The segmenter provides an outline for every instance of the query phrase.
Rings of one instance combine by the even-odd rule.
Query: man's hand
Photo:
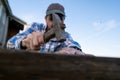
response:
[[[82,52],[73,48],[71,48],[65,47],[67,48],[62,48],[61,50],[56,52],[56,53],[63,54],[69,54],[74,55],[72,54],[79,55],[84,55],[86,54]]]
[[[28,50],[36,50],[40,49],[40,46],[44,44],[43,33],[41,32],[32,32],[32,34],[28,35],[28,37],[22,40],[22,45],[23,47],[27,47]]]

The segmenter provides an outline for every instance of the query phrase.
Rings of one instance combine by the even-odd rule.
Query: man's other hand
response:
[[[79,55],[86,56],[90,56],[94,57],[95,56],[91,54],[87,54],[79,50],[72,48],[64,47],[66,48],[62,48],[60,51],[54,52],[58,54],[62,54],[75,55]]]
[[[85,55],[85,53],[84,53],[79,50],[72,48],[64,47],[66,48],[62,48],[59,52],[58,50],[56,53],[63,54],[70,54],[81,55]]]

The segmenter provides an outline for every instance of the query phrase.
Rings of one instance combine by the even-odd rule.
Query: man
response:
[[[53,13],[57,14],[60,18],[62,22],[63,23],[64,23],[65,15],[64,8],[61,4],[57,3],[52,3],[54,4],[49,5],[47,10],[46,11],[45,22],[46,20],[46,26],[45,26],[42,24],[34,23],[25,31],[21,33],[19,33],[14,36],[10,39],[9,39],[7,43],[7,47],[11,49],[19,49],[34,50],[39,50],[41,52],[54,52],[62,54],[72,54],[85,55],[82,51],[80,45],[72,39],[69,33],[65,32],[66,38],[66,40],[62,42],[58,42],[56,38],[55,37],[50,39],[46,44],[44,41],[44,33],[51,29],[53,26],[53,22],[52,15]]]

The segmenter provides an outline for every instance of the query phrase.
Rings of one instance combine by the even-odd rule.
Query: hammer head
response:
[[[56,37],[56,39],[60,42],[67,40],[66,39],[65,31],[64,28],[66,28],[62,25],[65,25],[61,23],[63,22],[61,21],[59,16],[57,14],[53,13],[52,15],[53,21],[53,27],[44,34],[44,42],[48,42],[51,38]]]
[[[62,21],[61,21],[59,16],[56,14],[52,14],[53,18],[53,27],[55,32],[55,36],[59,42],[61,42],[66,40],[65,32],[64,28],[59,24],[62,24]]]

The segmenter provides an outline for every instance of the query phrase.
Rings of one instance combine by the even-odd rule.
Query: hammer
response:
[[[53,27],[49,30],[46,32],[45,31],[44,37],[44,41],[45,43],[49,41],[51,38],[56,37],[57,41],[60,42],[67,40],[66,39],[65,32],[64,28],[66,27],[62,25],[65,25],[63,24],[62,23],[59,16],[57,14],[53,13],[52,15],[53,19]]]

